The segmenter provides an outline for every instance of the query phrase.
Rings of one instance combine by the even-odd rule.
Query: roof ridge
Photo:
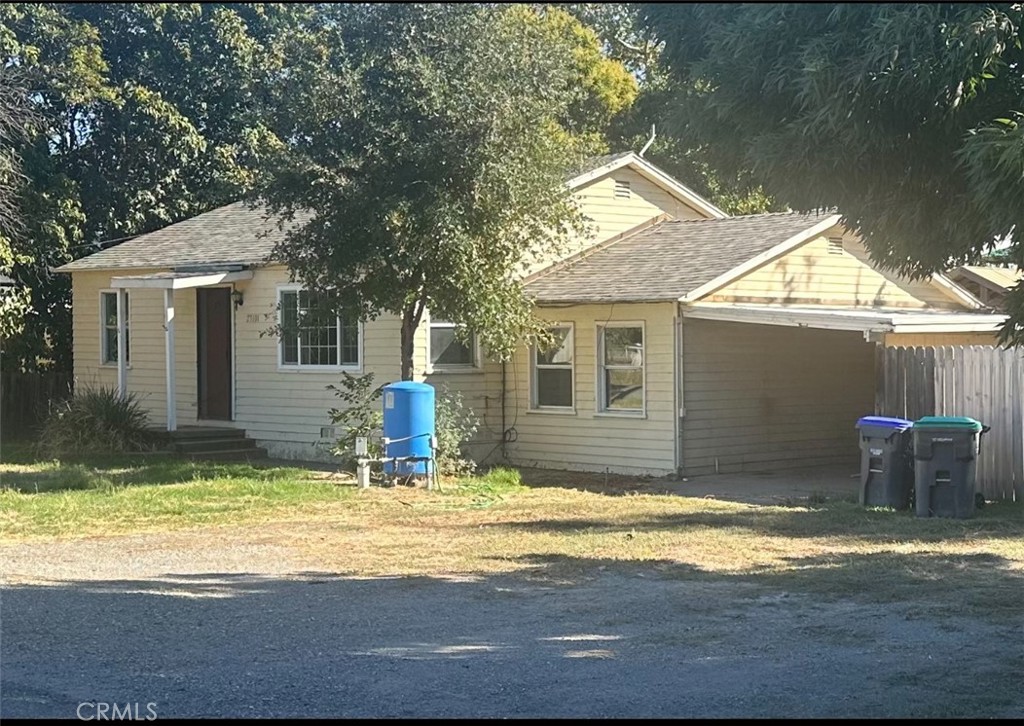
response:
[[[722,218],[691,219],[685,220],[672,220],[681,223],[696,223],[711,222],[722,223],[732,221],[746,221],[756,219],[774,217],[783,217],[790,216],[794,217],[803,216],[810,216],[825,217],[839,213],[834,211],[815,211],[803,212],[791,210],[784,212],[770,212],[742,215],[732,215]]]

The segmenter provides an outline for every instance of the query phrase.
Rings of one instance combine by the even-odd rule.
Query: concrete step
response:
[[[194,438],[172,441],[173,450],[179,453],[200,453],[206,451],[237,450],[246,450],[256,447],[256,442],[251,439],[239,437]]]
[[[245,429],[240,429],[224,427],[211,427],[189,426],[178,429],[173,432],[164,432],[168,437],[175,442],[180,441],[189,441],[199,439],[212,439],[245,438],[246,434]]]
[[[182,453],[181,457],[191,460],[224,461],[247,461],[265,459],[269,457],[266,449],[262,447],[254,447],[243,449],[232,449]]]

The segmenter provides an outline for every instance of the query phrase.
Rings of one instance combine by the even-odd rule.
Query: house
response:
[[[1005,297],[1009,289],[1024,280],[1024,270],[1008,266],[985,265],[987,266],[962,266],[952,270],[949,274],[950,279],[973,294],[986,306],[996,309],[1002,309]]]
[[[540,317],[550,322],[559,345],[547,352],[522,347],[507,363],[494,362],[475,346],[457,342],[452,324],[425,316],[414,345],[416,378],[461,394],[482,421],[472,449],[476,459],[558,468],[656,475],[761,469],[856,460],[852,422],[875,408],[875,346],[990,341],[1004,316],[982,311],[980,301],[942,275],[912,282],[874,268],[859,240],[841,227],[836,214],[771,214],[732,218],[638,155],[626,153],[596,159],[567,182],[593,224],[590,235],[559,259],[533,259],[525,282]],[[344,371],[375,373],[380,382],[399,379],[399,319],[388,316],[360,324],[333,324],[278,337],[267,333],[281,315],[292,316],[309,301],[270,252],[282,233],[260,211],[238,203],[223,207],[120,244],[58,268],[72,275],[76,380],[116,386],[139,394],[151,417],[169,429],[197,424],[243,429],[274,456],[308,459],[326,456],[316,445],[332,437],[326,410],[336,402],[325,389]]]

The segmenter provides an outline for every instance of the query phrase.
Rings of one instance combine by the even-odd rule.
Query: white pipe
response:
[[[651,129],[651,135],[649,139],[642,148],[638,154],[642,158],[644,154],[648,149],[654,141],[656,137],[656,128],[654,124],[652,124]]]

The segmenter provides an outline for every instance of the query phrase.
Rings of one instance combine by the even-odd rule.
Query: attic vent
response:
[[[615,191],[614,196],[617,198],[630,198],[631,194],[630,183],[631,182],[627,181],[615,180]]]
[[[828,253],[831,254],[838,255],[843,253],[843,240],[839,237],[830,237],[828,240]]]

